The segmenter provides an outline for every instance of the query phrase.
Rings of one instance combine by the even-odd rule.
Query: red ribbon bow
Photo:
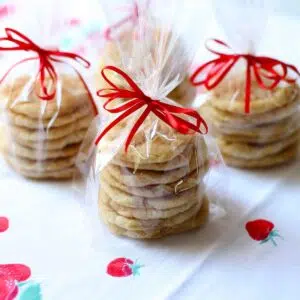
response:
[[[251,87],[251,75],[253,75],[258,84],[262,89],[271,90],[277,87],[279,83],[283,81],[290,84],[295,83],[297,79],[292,79],[288,77],[288,71],[291,70],[299,76],[300,74],[298,70],[295,66],[288,64],[276,59],[264,56],[257,56],[250,54],[228,54],[213,49],[206,44],[207,50],[219,57],[212,60],[198,67],[198,68],[191,77],[191,81],[193,85],[204,85],[207,90],[210,90],[216,87],[225,77],[240,59],[245,59],[247,64],[246,71],[245,102],[245,112],[250,113]],[[232,49],[227,44],[220,40],[214,39],[211,41],[228,49]],[[195,79],[203,72],[205,72],[205,78],[198,81]],[[270,83],[268,86],[264,81],[264,79],[268,79]]]
[[[35,52],[38,56],[23,59],[15,64],[11,67],[9,69],[0,80],[0,85],[4,80],[15,67],[25,62],[30,61],[39,60],[39,69],[37,77],[40,81],[42,90],[40,94],[36,95],[42,100],[51,100],[55,97],[56,93],[56,87],[58,76],[55,68],[52,62],[66,64],[72,67],[75,71],[84,85],[89,94],[93,108],[97,115],[97,109],[92,97],[92,96],[86,83],[78,70],[62,59],[70,59],[76,61],[87,68],[91,65],[87,60],[80,56],[74,53],[69,52],[65,52],[57,50],[49,50],[41,48],[25,35],[14,29],[9,28],[5,28],[6,37],[0,38],[0,42],[2,41],[11,42],[15,45],[8,47],[1,47],[0,45],[0,50],[15,51],[30,51]],[[50,80],[50,84],[45,81],[48,77]],[[48,89],[49,85],[53,90],[51,91]]]
[[[103,105],[104,109],[111,113],[122,113],[104,129],[102,133],[96,139],[95,143],[98,144],[105,134],[106,134],[115,126],[124,119],[146,105],[146,108],[133,126],[126,140],[125,147],[126,152],[135,134],[144,121],[151,112],[155,114],[157,117],[182,134],[191,134],[195,132],[206,134],[208,130],[207,124],[202,118],[197,111],[189,108],[184,108],[164,103],[158,100],[154,100],[144,94],[142,90],[137,85],[127,74],[118,68],[113,66],[107,66],[102,69],[101,74],[104,79],[111,87],[111,88],[102,89],[97,92],[98,97],[109,98]],[[105,73],[106,69],[114,72],[121,76],[128,84],[132,90],[120,88],[109,79],[107,77]],[[113,101],[120,98],[129,100],[115,108],[108,108],[108,105]],[[177,116],[177,114],[182,114],[193,118],[196,122],[196,125]],[[201,124],[203,124],[205,128],[205,133],[200,130]]]

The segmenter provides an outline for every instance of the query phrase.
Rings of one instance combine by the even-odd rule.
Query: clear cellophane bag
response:
[[[72,53],[71,55],[59,51],[60,29],[64,20],[61,15],[63,11],[63,5],[59,4],[60,14],[56,9],[59,2],[38,3],[30,1],[20,1],[16,15],[20,18],[13,23],[16,28],[7,28],[1,36],[0,47],[6,58],[1,77],[1,95],[2,101],[1,116],[1,150],[6,161],[18,173],[28,178],[41,179],[69,179],[79,174],[79,170],[76,164],[76,158],[82,143],[97,111],[89,85],[86,79],[84,67],[88,67],[89,63],[84,59]]]
[[[226,210],[222,201],[225,197],[226,183],[221,180],[225,170],[218,150],[213,140],[207,135],[201,134],[206,132],[206,123],[195,111],[178,106],[168,95],[183,79],[195,52],[195,41],[187,38],[186,31],[194,37],[192,15],[183,13],[183,4],[178,1],[169,1],[167,8],[160,2],[152,1],[146,13],[140,15],[134,29],[130,33],[130,48],[123,40],[117,41],[119,60],[117,65],[102,67],[103,84],[98,94],[108,100],[101,114],[102,118],[99,130],[102,134],[96,140],[97,145],[95,155],[91,159],[92,165],[87,181],[87,188],[85,200],[85,208],[93,223],[96,234],[101,238],[107,227],[113,234],[138,239],[150,239],[162,237],[199,228],[214,218],[223,216]],[[182,131],[179,127],[195,123],[194,116],[197,120],[195,127],[191,125],[195,130]],[[154,109],[147,102],[153,101]],[[191,11],[185,3],[185,9]]]
[[[203,66],[207,63],[206,67],[192,76],[192,81],[201,87],[203,103],[199,110],[206,118],[210,125],[211,131],[217,138],[218,143],[226,163],[232,166],[246,168],[263,168],[281,164],[295,157],[297,150],[297,143],[299,128],[298,118],[299,110],[299,90],[296,80],[299,74],[295,67],[293,58],[283,51],[275,51],[281,48],[280,38],[271,34],[276,28],[269,21],[269,17],[272,13],[269,6],[263,0],[247,1],[230,0],[225,2],[214,0],[214,14],[218,25],[219,35],[209,37],[218,39],[206,41],[207,52],[211,54],[211,58],[199,64]]]
[[[134,43],[138,40],[143,40],[142,32],[138,32],[139,18],[144,15],[153,15],[154,7],[161,12],[163,4],[158,4],[154,1],[148,0],[140,1],[126,0],[124,1],[111,1],[109,4],[103,1],[103,11],[105,16],[106,26],[103,35],[105,41],[96,69],[95,81],[97,88],[102,88],[103,81],[99,71],[106,65],[113,65],[120,66],[123,64],[122,59],[122,51],[129,51],[133,47],[132,43]],[[192,105],[196,96],[196,89],[190,84],[188,70],[189,63],[184,62],[182,76],[175,86],[170,91],[168,97],[180,104],[187,107]],[[182,29],[181,35],[183,39],[185,39],[191,36],[191,31],[187,32],[187,27]],[[160,28],[157,27],[156,34],[153,34],[153,41],[151,42],[154,46],[155,39],[159,38],[160,32]],[[193,46],[197,47],[197,34],[195,29],[191,29],[195,33]],[[177,56],[182,54],[177,46],[178,50],[172,59],[175,61]],[[171,7],[174,4],[170,3]],[[187,6],[191,4],[186,4]]]

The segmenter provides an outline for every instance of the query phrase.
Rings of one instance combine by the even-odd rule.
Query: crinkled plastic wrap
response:
[[[271,61],[265,62],[267,57],[274,60],[271,46],[264,52],[261,60],[247,72],[247,61],[243,57],[237,62],[217,85],[209,90],[206,95],[207,102],[199,109],[210,124],[210,128],[216,137],[225,162],[231,166],[245,168],[263,168],[283,164],[295,158],[297,151],[297,144],[299,133],[299,89],[296,81],[281,80],[271,89],[265,89],[259,81],[261,79],[265,86],[270,86],[274,83],[272,71],[276,70],[280,76],[285,72],[282,65],[278,64],[268,72],[263,68],[270,69]],[[215,0],[215,15],[220,27],[224,30],[227,38],[223,40],[230,48],[217,42],[211,47],[211,40],[207,45],[213,49],[212,60],[220,57],[215,53],[236,54],[247,54],[259,56],[261,52],[259,45],[260,40],[269,38],[265,35],[268,13],[264,1],[240,1],[232,0],[224,2]],[[245,103],[247,96],[247,75],[250,83],[249,93],[250,102],[249,113],[245,113]],[[221,65],[215,80],[222,76],[222,72],[235,58],[228,59],[227,64]],[[284,79],[295,78],[299,75],[288,66],[288,76]],[[207,69],[204,73],[199,75],[196,81],[201,81],[201,75],[208,75],[211,70]],[[284,60],[284,64],[289,64],[289,57],[275,57]],[[276,38],[280,48],[280,38]]]
[[[95,163],[92,168],[88,181],[86,203],[96,227],[100,228],[98,217],[113,234],[138,239],[154,239],[199,228],[215,217],[225,215],[221,197],[225,197],[224,189],[221,188],[220,179],[225,169],[217,149],[212,140],[197,132],[191,132],[184,134],[173,128],[152,111],[144,118],[145,111],[150,108],[151,104],[138,109],[130,108],[135,111],[119,122],[104,135],[98,144]],[[166,15],[159,16],[159,10],[154,18],[148,14],[140,17],[136,30],[143,30],[143,42],[133,41],[129,50],[120,41],[120,67],[137,85],[140,90],[154,101],[158,99],[167,110],[169,105],[177,105],[178,111],[182,108],[167,96],[185,76],[185,62],[191,58],[192,52],[181,36],[181,26],[185,26],[185,22],[190,22],[182,12],[182,7],[179,2],[171,1],[172,5]],[[115,92],[114,88],[119,89],[132,90],[125,78],[110,70],[104,69],[103,71],[108,80],[105,92]],[[122,114],[103,111],[103,121],[99,132]],[[114,99],[106,108],[115,111],[118,107],[131,104],[134,99]],[[133,127],[140,122],[142,117],[143,121],[126,149],[127,139],[132,133]],[[183,120],[193,123],[192,116],[179,113],[175,114]],[[171,59],[178,50],[184,55],[178,56],[176,63]],[[173,19],[177,11],[178,23],[168,22],[168,18]],[[200,127],[200,132],[206,132],[203,122]],[[165,34],[156,35],[158,27]],[[155,48],[153,44],[153,34],[156,36]],[[172,35],[168,34],[172,24]],[[152,49],[156,50],[154,57]]]
[[[123,5],[119,2],[114,1],[107,7],[106,1],[103,5],[103,9],[107,14],[107,21],[108,25],[104,33],[104,37],[106,37],[106,42],[100,58],[99,66],[96,71],[96,86],[102,89],[104,83],[99,72],[105,65],[109,65],[122,66],[124,63],[123,58],[124,56],[122,52],[127,51],[137,51],[136,43],[147,44],[141,46],[146,48],[152,53],[151,57],[152,63],[156,64],[161,63],[159,57],[163,51],[167,51],[165,44],[170,43],[174,43],[174,50],[170,53],[164,55],[167,61],[163,63],[166,70],[162,70],[162,75],[167,69],[171,65],[180,63],[183,71],[180,78],[168,95],[169,98],[184,106],[191,106],[196,96],[196,89],[190,84],[188,72],[192,58],[181,45],[190,38],[190,48],[197,46],[197,34],[194,34],[195,29],[182,18],[183,24],[175,24],[177,21],[173,16],[169,15],[165,5],[170,7],[171,11],[174,10],[174,2],[170,1],[165,2],[148,0],[136,1],[124,1]],[[151,29],[151,37],[148,33],[146,42],[144,38],[144,32],[149,28],[142,28],[141,23],[146,16],[149,19],[154,19],[151,25],[156,27]],[[168,26],[163,27],[156,21],[157,13],[161,14],[162,10],[167,19],[165,24],[169,22]],[[136,53],[132,53],[136,65],[139,58],[139,65],[148,64],[144,62],[142,57],[137,56]],[[179,25],[181,25],[180,39],[173,32],[173,28]],[[187,4],[182,4],[183,9],[189,9]],[[156,47],[159,39],[160,41],[160,48]],[[185,60],[181,57],[184,56]]]
[[[1,130],[1,149],[5,159],[13,169],[26,177],[38,179],[69,179],[79,173],[76,164],[76,158],[87,131],[97,112],[92,95],[84,78],[83,69],[76,61],[55,54],[47,56],[35,49],[35,44],[46,49],[55,49],[56,35],[59,30],[59,19],[53,27],[50,10],[43,7],[46,11],[46,15],[39,9],[37,15],[36,24],[20,26],[20,31],[32,40],[28,41],[18,34],[9,30],[1,36],[0,47],[18,47],[24,43],[29,50],[3,51],[6,56],[6,63],[2,68],[8,73],[3,78],[0,89],[2,104],[1,119],[2,123]],[[13,39],[7,42],[7,37]],[[28,17],[25,13],[24,20]],[[20,13],[24,11],[20,7]],[[43,20],[43,24],[37,21]]]

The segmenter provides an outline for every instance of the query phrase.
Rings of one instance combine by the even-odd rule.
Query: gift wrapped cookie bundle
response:
[[[79,172],[76,163],[76,158],[89,126],[97,111],[92,95],[78,65],[89,66],[89,62],[75,53],[59,51],[53,47],[41,47],[24,33],[12,28],[5,28],[5,35],[0,38],[0,50],[5,52],[9,58],[7,70],[1,81],[1,93],[3,108],[4,122],[1,135],[1,148],[7,162],[19,173],[29,178],[44,179],[62,179],[71,178]],[[49,30],[45,30],[45,43],[54,43]],[[35,27],[35,36],[40,33]]]
[[[242,50],[236,52],[227,44],[220,40],[212,40],[207,42],[207,49],[215,55],[212,60],[200,66],[190,78],[195,85],[202,85],[209,90],[208,100],[200,110],[207,118],[216,137],[225,162],[231,166],[246,168],[260,168],[269,167],[284,163],[296,157],[299,134],[299,107],[300,101],[299,88],[296,82],[299,72],[295,66],[271,57],[254,55],[254,46],[257,41],[257,33],[261,33],[266,16],[262,7],[257,7],[258,2],[248,3],[242,2],[238,4],[234,1],[236,10],[219,10],[216,14],[235,48]],[[241,17],[249,20],[245,26],[240,26],[239,31],[231,29]],[[251,15],[255,11],[258,16],[254,23]]]
[[[100,218],[114,234],[140,239],[153,239],[198,228],[207,221],[209,214],[209,200],[207,196],[207,183],[210,157],[217,154],[208,147],[203,134],[207,132],[207,124],[195,110],[176,105],[168,96],[185,74],[185,68],[181,68],[190,57],[179,56],[176,64],[170,64],[168,60],[176,50],[182,33],[180,29],[191,21],[184,19],[180,2],[172,1],[172,9],[177,9],[179,19],[177,25],[172,22],[175,15],[174,11],[169,11],[161,18],[153,18],[149,13],[139,16],[139,20],[133,31],[131,47],[125,47],[122,41],[118,44],[120,48],[120,58],[118,66],[104,66],[101,71],[102,80],[106,83],[98,92],[98,96],[105,99],[103,115],[106,120],[100,128],[100,133],[95,142],[98,146],[96,176],[99,176],[100,185],[92,187],[99,190],[97,202]],[[158,28],[163,32],[168,32],[172,23],[172,35],[167,37],[161,34],[157,36],[155,47],[153,47],[153,36]],[[143,33],[143,42],[133,38],[141,29]],[[183,43],[182,47],[189,47]]]
[[[110,11],[110,16],[108,19],[108,25],[104,33],[104,37],[106,40],[100,61],[99,67],[96,72],[96,86],[101,89],[107,84],[101,77],[99,72],[104,66],[109,65],[122,66],[122,53],[119,51],[131,51],[133,44],[139,41],[144,42],[144,32],[147,28],[141,28],[139,18],[144,15],[148,15],[148,18],[152,18],[156,24],[157,28],[152,28],[151,37],[148,33],[148,42],[150,45],[148,50],[152,53],[151,60],[156,64],[160,63],[159,58],[155,56],[157,52],[155,48],[159,40],[164,40],[161,43],[162,51],[167,51],[166,44],[170,42],[176,43],[175,49],[170,55],[166,53],[165,58],[169,61],[164,65],[165,70],[162,70],[162,74],[168,71],[167,66],[170,64],[176,64],[179,60],[182,65],[181,68],[184,69],[183,76],[174,88],[170,92],[168,96],[171,99],[184,106],[190,106],[193,102],[196,96],[196,88],[189,82],[188,69],[191,63],[188,60],[189,55],[185,52],[187,50],[182,47],[184,35],[175,41],[178,36],[173,36],[172,26],[162,29],[159,24],[155,21],[156,15],[156,11],[162,11],[164,3],[155,3],[155,1],[132,1],[127,1],[127,9],[122,11],[124,16],[118,14],[118,6],[107,7],[105,3],[106,11]],[[139,58],[141,67],[144,63],[143,58],[134,56],[135,61]],[[187,60],[183,61],[182,55]],[[153,8],[155,5],[155,11]]]

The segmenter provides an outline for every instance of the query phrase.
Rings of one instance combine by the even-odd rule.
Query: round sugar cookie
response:
[[[242,115],[225,111],[220,110],[215,108],[209,103],[202,105],[199,110],[204,116],[211,120],[216,120],[216,123],[221,126],[225,126],[233,128],[247,128],[259,125],[274,123],[280,121],[289,117],[293,114],[300,109],[300,104],[299,97],[292,102],[284,106],[277,108],[265,113],[257,114],[246,114]]]
[[[217,142],[222,153],[231,156],[242,159],[254,160],[269,156],[281,152],[285,149],[296,143],[299,138],[299,131],[294,134],[284,139],[274,143],[259,145],[243,143],[239,143],[229,142],[221,138],[217,139]]]
[[[195,204],[190,208],[184,212],[169,218],[165,219],[140,220],[132,218],[128,218],[120,215],[116,212],[110,207],[99,200],[99,209],[101,213],[102,218],[107,220],[108,222],[116,225],[127,230],[134,230],[153,229],[163,227],[171,227],[183,223],[197,214],[200,208],[202,203]]]
[[[229,142],[250,143],[256,144],[260,144],[264,145],[264,144],[277,142],[281,140],[284,140],[299,131],[298,127],[296,128],[290,128],[288,131],[284,132],[280,135],[275,136],[277,135],[262,136],[264,135],[258,136],[254,136],[254,137],[235,134],[217,134],[216,132],[215,136],[218,138],[221,138]]]
[[[71,134],[61,138],[50,140],[34,141],[30,141],[26,139],[21,135],[16,134],[18,135],[17,136],[13,135],[13,132],[10,132],[11,136],[9,137],[12,141],[16,141],[19,144],[32,149],[42,149],[46,151],[62,149],[70,145],[81,143],[85,137],[87,132],[85,128],[84,130],[81,130],[74,132]]]
[[[105,168],[112,176],[125,185],[135,187],[141,187],[151,185],[163,184],[167,184],[175,182],[179,180],[192,172],[198,168],[202,168],[204,165],[197,165],[197,161],[195,160],[190,163],[190,164],[183,167],[167,171],[162,171],[140,170],[141,169],[136,170],[130,169],[126,167],[121,167],[116,165],[110,164],[105,167]]]
[[[99,155],[105,155],[105,153],[116,152],[116,147],[118,150],[116,156],[115,154],[116,159],[133,163],[137,162],[146,164],[155,163],[163,163],[171,160],[184,151],[188,144],[194,144],[197,149],[205,155],[206,151],[206,145],[203,137],[199,134],[180,134],[158,118],[149,116],[142,125],[140,130],[136,134],[130,144],[126,153],[125,150],[125,146],[120,143],[118,139],[121,136],[128,136],[129,130],[124,131],[124,127],[130,129],[133,125],[135,121],[130,121],[130,127],[125,121],[114,128],[102,139],[98,145],[98,151]]]
[[[92,112],[92,103],[89,97],[89,95],[84,85],[78,76],[64,75],[60,75],[59,80],[62,90],[57,89],[55,98],[46,103],[37,97],[34,87],[31,83],[32,78],[29,76],[22,76],[13,80],[11,84],[6,84],[1,91],[1,96],[6,104],[7,108],[16,113],[28,116],[28,117],[37,119],[42,113],[42,107],[46,104],[45,110],[43,112],[43,118],[49,119],[58,113],[58,116],[62,116],[67,115],[75,111],[79,108],[85,106],[90,106]],[[40,90],[40,85],[39,81],[35,80],[38,85],[36,90]]]
[[[298,150],[298,144],[294,144],[281,152],[277,153],[258,159],[253,160],[249,159],[243,159],[222,153],[223,158],[226,164],[230,166],[242,168],[260,168],[271,167],[279,165],[287,162],[293,159],[297,156]]]
[[[129,187],[121,183],[108,172],[107,171],[103,171],[100,176],[100,181],[107,183],[113,187],[119,189],[124,192],[137,196],[152,198],[163,197],[168,196],[185,191],[194,187],[203,181],[203,177],[204,177],[208,169],[208,163],[201,169],[199,169],[189,174],[176,182],[168,184],[163,184],[153,185],[142,187]]]
[[[11,143],[10,146],[10,150],[6,145],[4,148],[6,152],[13,156],[30,159],[33,160],[44,160],[61,158],[65,158],[72,157],[76,156],[80,148],[80,144],[75,144],[67,146],[64,148],[56,150],[45,150],[45,152],[42,146],[41,149],[34,149],[23,146],[16,143]]]
[[[0,130],[0,146],[1,150],[11,155],[19,157],[26,158],[33,160],[42,160],[59,158],[76,156],[80,148],[81,144],[77,143],[78,144],[72,144],[60,149],[54,150],[48,150],[43,148],[43,143],[40,144],[40,148],[36,149],[24,146],[18,143],[9,136],[5,136],[4,130]]]
[[[284,106],[290,103],[292,103],[299,94],[299,88],[297,84],[293,84],[284,86],[279,86],[271,90],[261,89],[256,81],[252,81],[250,111],[252,115],[264,113]],[[213,91],[210,98],[211,105],[216,108],[221,110],[239,114],[244,114],[245,104],[245,82],[244,75],[240,77],[236,77],[225,80],[217,87]]]
[[[99,201],[102,201],[106,205],[112,208],[116,212],[120,215],[128,218],[132,218],[144,220],[159,219],[164,219],[172,217],[178,214],[183,213],[197,203],[191,199],[184,204],[173,208],[165,209],[160,209],[145,207],[133,208],[126,206],[120,205],[115,201],[110,198],[104,191],[105,190],[100,190],[99,195]],[[170,199],[166,201],[171,201]],[[202,195],[204,194],[202,191]],[[200,199],[200,194],[199,197]]]
[[[52,159],[40,161],[23,158],[17,156],[9,155],[6,153],[4,153],[5,158],[15,169],[19,170],[30,171],[34,172],[34,171],[38,172],[59,171],[59,170],[69,168],[74,166],[75,161],[75,157],[60,158],[56,159]]]
[[[190,82],[189,78],[187,76],[174,90],[169,93],[167,97],[172,100],[181,105],[187,107],[191,106],[197,94],[197,90],[196,89]]]
[[[19,173],[23,176],[31,179],[42,180],[63,180],[70,179],[79,174],[79,170],[75,167],[71,167],[71,168],[64,169],[57,171],[52,171],[42,172],[44,171],[38,172],[34,171],[22,170],[17,169],[18,173]]]
[[[74,123],[83,118],[89,116],[93,117],[90,107],[86,106],[82,106],[84,107],[79,108],[73,112],[67,115],[56,117],[53,122],[52,119],[46,119],[41,116],[41,118],[31,118],[27,116],[22,114],[18,114],[10,110],[7,110],[7,118],[9,123],[19,127],[24,127],[29,129],[48,128],[48,126],[52,128],[64,126],[69,124]]]
[[[118,235],[136,239],[156,239],[175,234],[186,232],[198,228],[206,223],[208,219],[209,215],[209,203],[206,197],[203,199],[203,203],[198,213],[191,218],[181,224],[170,227],[161,227],[157,228],[157,227],[149,229],[138,230],[132,231],[134,230],[127,230],[114,224],[109,222],[104,218],[102,219],[112,233]]]
[[[291,134],[298,130],[300,126],[299,119],[299,114],[298,112],[285,119],[272,124],[262,125],[245,128],[236,127],[232,127],[232,128],[224,126],[220,124],[215,120],[212,121],[213,126],[213,130],[219,135],[225,134],[228,135],[238,135],[242,137],[248,138],[259,139],[257,140],[265,139],[269,140],[270,137],[275,138],[279,138],[284,135],[288,132]]]
[[[203,194],[205,189],[204,185],[200,184],[188,190],[177,193],[170,194],[169,196],[159,197],[155,197],[149,198],[145,196],[138,196],[130,194],[110,185],[106,181],[101,181],[101,188],[110,199],[119,205],[124,206],[129,208],[152,209],[163,210],[176,208],[186,204],[188,202],[195,202],[198,197],[200,198],[201,193]]]
[[[54,128],[50,128],[49,130],[42,130],[28,129],[24,127],[11,126],[7,127],[11,130],[11,135],[18,140],[22,139],[28,141],[33,141],[33,142],[45,140],[53,140],[68,136],[68,135],[72,134],[77,131],[84,129],[88,130],[87,129],[91,123],[91,116],[88,116],[68,125],[63,126]]]
[[[138,161],[138,160],[134,163],[118,159],[115,157],[111,162],[112,164],[137,170],[137,169],[142,170],[166,171],[168,171],[187,166],[192,162],[196,160],[197,158],[196,148],[191,144],[186,147],[184,151],[175,157],[171,160],[163,163],[143,163],[143,160]]]

